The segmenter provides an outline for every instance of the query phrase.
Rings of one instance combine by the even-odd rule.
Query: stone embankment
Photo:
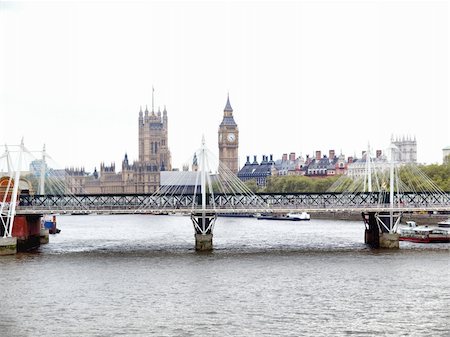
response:
[[[415,221],[419,225],[435,225],[439,222],[443,221],[449,218],[450,216],[449,214],[432,214],[410,213],[404,213],[402,217],[402,223],[405,223],[407,221]],[[315,212],[311,214],[311,219],[318,219],[341,220],[350,220],[357,221],[362,220],[361,214],[348,212]]]

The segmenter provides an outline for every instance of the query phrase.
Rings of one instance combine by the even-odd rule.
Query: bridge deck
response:
[[[394,208],[390,207],[388,194],[384,193],[307,193],[285,194],[229,195],[222,194],[208,195],[206,211],[221,213],[247,213],[252,214],[270,212],[280,213],[299,212],[381,212],[392,211],[396,212],[441,211],[450,211],[450,193],[399,193],[395,195]],[[181,214],[199,211],[200,205],[199,195],[159,195],[121,194],[119,195],[20,195],[16,210],[17,214],[79,213],[111,213],[115,214],[132,213],[152,214],[165,213]],[[8,205],[4,205],[3,211],[7,210]]]

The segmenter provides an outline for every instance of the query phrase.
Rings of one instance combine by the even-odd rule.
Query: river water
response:
[[[194,249],[194,232],[189,217],[136,215],[109,216],[92,215],[88,216],[59,216],[57,220],[62,233],[50,237],[50,243],[33,252],[0,258],[0,336],[304,336],[450,336],[450,244],[427,245],[401,242],[401,249],[396,251],[370,250],[363,243],[363,222],[320,220],[305,222],[268,221],[238,218],[218,218],[214,233],[214,252],[197,254]]]

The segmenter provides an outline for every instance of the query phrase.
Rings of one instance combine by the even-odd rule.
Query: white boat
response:
[[[450,236],[448,230],[442,228],[436,227],[423,226],[419,226],[413,221],[407,221],[406,226],[399,227],[398,232],[400,236],[399,239],[401,241],[408,241],[420,243],[441,243],[450,242]]]
[[[278,214],[271,214],[273,213],[265,214],[260,214],[256,216],[258,220],[274,220],[295,221],[301,221],[310,220],[310,215],[306,212],[301,212],[303,213],[298,213]]]
[[[299,213],[289,213],[288,212],[287,217],[294,219],[303,220],[310,220],[310,214],[309,214],[306,212],[303,212]]]

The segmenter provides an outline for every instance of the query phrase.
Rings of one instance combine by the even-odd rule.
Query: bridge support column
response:
[[[213,234],[195,234],[195,249],[198,251],[211,251],[213,248]]]
[[[40,245],[40,239],[41,217],[40,215],[30,215],[24,216],[20,215],[15,217],[14,221],[14,225],[12,233],[13,237],[17,238],[17,250],[22,252],[32,250],[38,248]]]
[[[399,248],[399,234],[391,232],[383,222],[383,218],[381,218],[374,212],[369,212],[368,214],[362,213],[363,218],[366,226],[365,231],[365,243],[372,248],[397,249]]]
[[[393,249],[398,249],[399,247],[399,234],[395,233],[381,233],[379,239],[379,246],[380,248]]]
[[[49,243],[49,229],[43,228],[41,228],[40,231],[40,244],[45,244]]]
[[[364,242],[372,248],[378,248],[380,247],[379,242],[379,229],[374,212],[369,212],[368,214],[362,213],[362,216],[364,220],[365,224],[365,233]]]
[[[13,237],[0,237],[0,256],[9,255],[13,255],[17,253],[17,238]]]
[[[193,223],[195,231],[195,249],[198,251],[211,251],[213,248],[213,227],[217,217],[215,213],[199,212],[195,212],[191,214],[191,219]]]

